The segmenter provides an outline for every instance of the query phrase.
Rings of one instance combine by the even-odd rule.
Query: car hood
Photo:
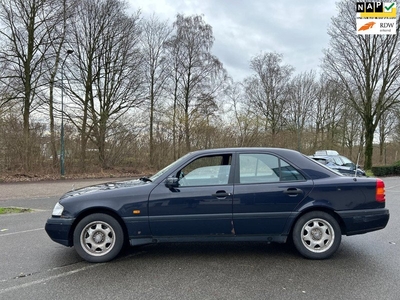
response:
[[[114,190],[119,189],[130,188],[136,186],[142,186],[148,184],[148,183],[138,179],[134,179],[136,180],[131,180],[116,182],[112,182],[95,185],[90,186],[81,188],[74,190],[72,190],[64,194],[60,199],[60,200],[65,199],[70,197],[74,197],[83,195],[92,194],[99,192]]]

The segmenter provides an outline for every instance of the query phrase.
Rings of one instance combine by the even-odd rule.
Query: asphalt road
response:
[[[388,299],[400,299],[400,240],[399,236],[400,220],[400,178],[385,178],[387,206],[390,210],[391,216],[388,226],[384,230],[357,236],[343,237],[342,244],[337,253],[330,260],[314,261],[301,258],[291,245],[256,243],[189,243],[150,245],[128,249],[114,261],[102,264],[91,264],[83,261],[74,250],[52,242],[48,237],[43,228],[59,195],[70,189],[74,183],[76,187],[98,183],[93,180],[70,182],[0,184],[0,206],[30,207],[36,210],[31,213],[0,215],[0,299],[200,299]]]

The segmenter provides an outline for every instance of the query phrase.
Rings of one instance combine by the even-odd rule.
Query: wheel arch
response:
[[[77,217],[72,225],[68,238],[71,246],[74,246],[73,237],[76,227],[81,220],[87,216],[92,214],[99,213],[106,214],[114,218],[120,225],[123,231],[124,237],[124,244],[126,244],[128,240],[128,233],[126,225],[122,218],[121,218],[117,212],[108,208],[100,207],[92,207],[88,209],[81,212]]]
[[[343,220],[332,208],[324,206],[310,206],[301,211],[292,221],[290,225],[289,236],[290,237],[292,236],[294,227],[297,221],[304,215],[310,212],[317,211],[328,213],[330,215],[335,218],[335,219],[339,225],[341,230],[341,235],[345,235],[347,231],[346,228],[345,224]]]

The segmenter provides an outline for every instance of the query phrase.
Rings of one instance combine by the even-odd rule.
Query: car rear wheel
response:
[[[337,250],[341,242],[341,232],[339,224],[334,217],[327,213],[318,211],[313,211],[301,216],[296,223],[293,229],[293,241],[296,248],[300,254],[307,258],[314,259],[326,259],[333,255]]]
[[[74,246],[78,254],[87,261],[92,262],[105,262],[111,260],[117,256],[123,247],[124,241],[123,231],[118,221],[110,215],[98,213],[89,215],[82,219],[78,224],[75,229],[73,238],[74,242]]]

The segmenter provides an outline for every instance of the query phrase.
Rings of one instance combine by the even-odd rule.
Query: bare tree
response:
[[[19,99],[23,118],[24,152],[23,159],[23,166],[26,170],[30,169],[31,144],[30,137],[30,114],[42,104],[47,82],[43,80],[44,75],[48,71],[44,63],[47,58],[52,42],[53,32],[56,27],[60,10],[60,5],[58,1],[52,0],[2,0],[0,3],[0,21],[1,25],[0,34],[1,39],[4,43],[0,50],[0,64],[5,67],[4,74],[1,78],[2,84],[6,86],[9,94],[8,100],[13,99]]]
[[[349,96],[349,103],[362,118],[365,131],[365,168],[370,169],[372,165],[373,141],[375,131],[384,112],[399,102],[400,86],[398,82],[400,75],[399,35],[356,35],[354,6],[357,2],[353,1],[342,0],[337,4],[339,12],[338,16],[332,18],[332,23],[328,33],[331,37],[330,48],[325,51],[324,68],[327,74],[340,79]]]
[[[221,63],[216,57],[211,54],[211,50],[214,40],[211,26],[205,23],[202,17],[197,15],[187,17],[178,14],[174,26],[175,32],[168,44],[175,50],[169,52],[179,57],[172,58],[171,62],[176,62],[175,67],[177,72],[173,78],[178,79],[176,87],[182,96],[181,100],[179,96],[176,108],[181,108],[183,112],[183,126],[184,130],[186,151],[190,151],[191,145],[190,141],[191,137],[191,124],[194,124],[194,119],[200,115],[196,113],[201,109],[205,99],[215,99],[215,95],[223,89],[226,78],[226,73]],[[178,92],[177,89],[175,94],[176,96]]]
[[[250,66],[255,73],[255,74],[248,78],[246,78],[244,83],[246,92],[250,105],[262,115],[266,121],[265,127],[266,131],[270,130],[272,138],[272,144],[274,145],[277,134],[284,127],[284,114],[287,103],[289,87],[288,83],[291,75],[294,69],[291,65],[282,65],[282,54],[274,53],[263,53],[251,59]]]
[[[340,132],[341,144],[341,152],[346,154],[351,158],[357,159],[359,154],[361,154],[362,144],[363,141],[362,136],[362,121],[359,115],[355,113],[354,109],[350,107],[344,107],[341,111],[340,118],[337,123],[340,128],[336,132]],[[353,156],[354,148],[356,151]]]
[[[172,116],[169,114],[165,114],[171,118],[172,136],[173,159],[176,160],[180,155],[180,149],[177,147],[178,141],[181,138],[179,134],[178,123],[179,118],[178,111],[178,100],[182,97],[180,89],[180,84],[182,76],[180,69],[180,59],[182,51],[180,45],[179,40],[175,39],[169,39],[166,43],[168,56],[168,84],[166,88],[167,92],[172,100]]]
[[[313,115],[315,131],[313,146],[314,150],[325,148],[331,149],[338,143],[336,135],[338,131],[338,127],[342,118],[342,113],[344,108],[343,101],[347,96],[343,88],[339,82],[328,78],[326,76],[322,75],[319,81],[319,89],[316,100],[313,107]]]
[[[91,115],[93,126],[93,139],[99,151],[99,158],[104,168],[108,167],[107,154],[108,150],[106,145],[109,127],[113,127],[113,123],[115,122],[130,109],[139,106],[144,100],[142,85],[143,85],[143,79],[141,71],[142,57],[139,48],[139,40],[140,30],[138,24],[139,15],[129,17],[123,14],[122,6],[119,7],[114,4],[108,8],[110,10],[107,15],[113,18],[112,23],[105,31],[102,37],[101,43],[102,47],[97,58],[97,68],[100,72],[96,78],[95,82],[96,96],[92,98],[90,103]]]
[[[394,128],[393,132],[392,137],[395,143],[400,143],[400,109],[398,109],[394,111],[394,115],[395,121]]]
[[[150,164],[154,165],[155,161],[154,152],[155,152],[154,137],[154,125],[155,111],[158,101],[163,94],[168,76],[166,58],[166,43],[172,32],[172,27],[166,22],[161,22],[153,15],[150,19],[143,22],[142,29],[141,42],[144,55],[144,72],[147,88],[147,97],[150,107],[149,130],[149,148]]]
[[[385,148],[386,144],[392,133],[395,127],[396,117],[396,111],[399,111],[397,107],[393,107],[393,109],[388,110],[383,113],[381,119],[380,119],[378,128],[379,130],[379,159],[380,163],[385,163],[386,165],[385,152]]]
[[[55,24],[54,30],[48,30],[48,38],[51,42],[49,50],[49,54],[45,62],[46,63],[46,67],[49,71],[45,76],[48,81],[49,96],[47,101],[49,113],[50,139],[51,152],[53,164],[53,168],[58,164],[58,160],[56,140],[55,119],[56,111],[55,88],[60,86],[58,74],[59,75],[60,66],[64,63],[67,56],[64,46],[65,44],[65,37],[68,20],[71,16],[72,11],[76,1],[71,1],[63,0],[58,8],[59,14],[57,14],[58,19],[55,19],[52,23],[48,24],[49,28]]]
[[[238,146],[242,147],[255,146],[261,140],[259,134],[258,118],[256,113],[252,110],[251,106],[247,105],[242,84],[238,83],[231,83],[225,92],[230,106],[228,111],[234,115],[232,117],[228,116],[228,120],[231,120],[226,127],[221,129],[228,132],[232,131],[230,139],[235,141],[235,144],[229,146]]]
[[[69,80],[68,90],[77,108],[70,115],[70,119],[80,132],[81,139],[80,160],[83,168],[88,140],[92,139],[97,148],[99,155],[99,159],[103,167],[107,167],[107,129],[131,108],[137,106],[144,100],[141,89],[143,81],[141,70],[142,57],[139,47],[139,41],[140,29],[138,23],[139,15],[127,16],[125,12],[125,3],[118,0],[85,0],[80,2],[76,10],[75,19],[72,26],[73,40],[70,42],[77,54],[73,60],[72,80]]]
[[[317,93],[318,89],[315,77],[316,76],[314,71],[310,71],[301,73],[293,78],[290,84],[289,98],[287,116],[289,130],[292,127],[296,133],[297,137],[297,150],[302,151],[301,143],[303,132],[306,126],[312,124],[312,119],[311,117],[314,103],[317,97]]]

